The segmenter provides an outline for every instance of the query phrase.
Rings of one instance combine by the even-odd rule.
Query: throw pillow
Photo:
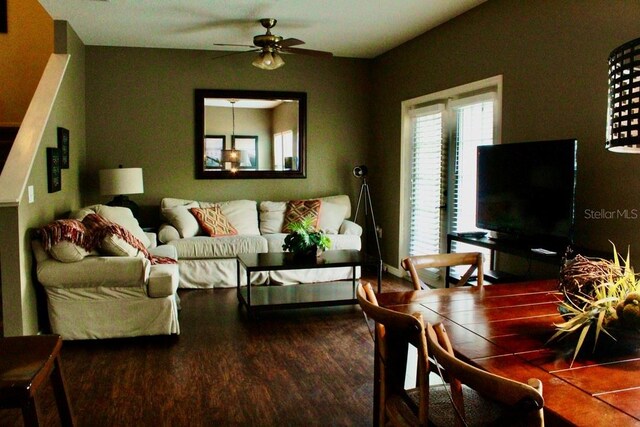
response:
[[[315,228],[317,228],[321,202],[319,199],[313,199],[309,200],[300,200],[288,201],[286,209],[282,232],[289,233],[289,224],[300,221],[308,217],[312,217],[311,225]]]
[[[340,228],[348,210],[347,206],[335,203],[323,202],[319,213],[318,228],[328,234],[338,234]]]
[[[182,238],[189,238],[201,234],[201,229],[198,222],[194,216],[189,210],[191,208],[198,208],[198,202],[192,202],[187,204],[162,209],[162,214],[167,220],[178,232]]]
[[[236,235],[237,231],[230,223],[226,217],[222,212],[218,205],[206,208],[191,208],[190,210],[193,214],[204,231],[211,237]]]
[[[107,255],[118,256],[142,256],[150,259],[150,255],[143,243],[124,227],[108,220],[100,215],[96,214],[89,214],[84,217],[82,221],[91,235],[96,245],[101,252]]]
[[[76,262],[91,254],[93,245],[86,228],[80,221],[73,219],[60,219],[46,225],[38,230],[38,234],[42,242],[44,249],[55,259],[62,262]]]

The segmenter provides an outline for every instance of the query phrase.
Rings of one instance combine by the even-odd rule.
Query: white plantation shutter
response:
[[[455,115],[455,128],[454,132],[455,150],[455,162],[453,193],[451,198],[450,231],[476,231],[476,190],[477,168],[477,147],[484,145],[491,145],[494,141],[494,92],[461,99],[450,103]],[[489,251],[478,247],[465,245],[458,242],[452,242],[452,252],[478,251],[483,252],[487,264],[489,259]]]
[[[412,132],[411,166],[411,201],[409,255],[440,253],[444,210],[442,208],[446,202],[443,190],[446,186],[446,152],[443,121],[444,104],[437,104],[432,106],[411,110]]]

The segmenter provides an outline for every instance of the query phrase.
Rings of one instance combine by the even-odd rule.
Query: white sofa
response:
[[[32,245],[37,266],[36,271],[38,280],[43,286],[47,297],[48,315],[52,332],[61,335],[65,340],[128,337],[135,336],[180,334],[177,289],[179,272],[177,264],[153,264],[144,256],[103,256],[96,252],[84,253],[83,249],[64,241],[47,252],[39,239],[33,239]],[[156,246],[156,234],[142,232],[129,209],[97,205],[72,214],[71,218],[80,219],[88,213],[95,212],[127,229],[142,241],[152,255],[177,259],[176,249],[170,246]],[[61,247],[65,254],[60,255]]]
[[[238,200],[215,203],[173,198],[164,198],[161,203],[161,212],[167,222],[159,228],[159,241],[176,248],[180,273],[180,288],[213,288],[237,286],[237,273],[236,256],[241,253],[283,252],[282,246],[286,233],[282,232],[287,202],[263,201],[259,203],[251,200]],[[351,215],[351,205],[349,197],[345,195],[339,195],[319,198],[321,202],[318,227],[326,232],[332,241],[331,250],[342,249],[361,250],[361,227],[348,219]],[[351,268],[345,268],[278,271],[255,273],[252,277],[252,284],[287,284],[308,283],[350,279],[353,273]],[[218,205],[223,214],[237,231],[236,235],[231,236],[211,237],[204,235],[197,221],[188,209],[193,208],[205,208]],[[245,282],[245,277],[241,274],[241,281]]]

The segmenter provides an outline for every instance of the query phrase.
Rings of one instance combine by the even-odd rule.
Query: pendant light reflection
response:
[[[606,147],[609,151],[623,153],[640,153],[640,37],[622,45],[612,51],[609,57],[609,89],[607,123]]]
[[[266,70],[274,70],[279,68],[285,64],[285,63],[281,56],[276,52],[271,52],[267,51],[265,52],[261,52],[252,63],[252,65],[258,68]]]

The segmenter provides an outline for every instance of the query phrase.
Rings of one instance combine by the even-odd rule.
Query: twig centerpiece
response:
[[[291,252],[298,257],[315,257],[321,255],[321,253],[331,247],[331,240],[323,231],[316,229],[313,225],[313,218],[309,216],[299,221],[290,222],[287,229],[291,232],[285,238],[282,247],[285,252]]]
[[[640,282],[629,261],[629,253],[624,261],[613,246],[613,260],[593,259],[578,255],[572,260],[567,262],[561,270],[559,288],[563,298],[557,307],[566,321],[556,325],[557,331],[548,341],[579,333],[571,364],[574,362],[590,331],[594,334],[594,351],[601,332],[615,340],[619,332],[640,331]]]

